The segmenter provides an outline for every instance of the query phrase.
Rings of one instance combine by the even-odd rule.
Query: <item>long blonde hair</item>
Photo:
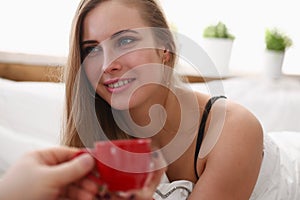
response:
[[[103,2],[113,0],[82,0],[78,7],[73,21],[70,38],[70,49],[66,68],[64,73],[65,77],[66,91],[66,98],[64,118],[64,125],[62,135],[62,144],[77,147],[85,147],[92,146],[95,140],[130,138],[129,136],[117,126],[112,113],[113,108],[99,96],[95,92],[88,81],[83,69],[81,69],[82,59],[80,44],[82,40],[83,22],[86,16],[90,11]],[[155,0],[123,0],[118,2],[131,5],[136,6],[139,11],[141,17],[146,23],[150,27],[162,28],[165,31],[155,34],[155,38],[158,42],[162,42],[166,49],[168,49],[170,53],[170,59],[167,64],[172,67],[174,66],[176,58],[175,57],[175,43],[167,22],[165,17],[160,7]],[[103,130],[105,136],[99,133],[99,130]]]

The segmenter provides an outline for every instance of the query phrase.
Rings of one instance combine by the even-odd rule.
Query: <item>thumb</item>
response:
[[[52,178],[56,179],[55,183],[60,186],[64,186],[73,182],[74,182],[83,177],[90,172],[93,168],[95,163],[93,157],[89,154],[85,153],[71,160],[55,166],[51,168],[52,174]]]

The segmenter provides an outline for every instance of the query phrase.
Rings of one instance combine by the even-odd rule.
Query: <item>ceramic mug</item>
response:
[[[76,155],[77,156],[83,153],[90,153],[94,157],[96,164],[96,174],[90,174],[89,177],[100,185],[106,185],[108,190],[113,192],[120,191],[126,191],[134,189],[139,189],[143,187],[147,178],[151,172],[152,165],[151,164],[151,139],[128,139],[126,140],[98,141],[94,145],[94,149],[84,149],[78,152]]]

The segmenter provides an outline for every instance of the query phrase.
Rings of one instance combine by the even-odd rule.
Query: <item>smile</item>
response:
[[[108,84],[107,85],[108,88],[114,89],[122,87],[130,83],[136,79],[131,78],[133,79],[118,80],[117,82]]]

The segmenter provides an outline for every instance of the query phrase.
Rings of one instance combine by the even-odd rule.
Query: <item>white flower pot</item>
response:
[[[214,38],[203,38],[203,42],[201,46],[202,46],[204,50],[208,55],[215,65],[216,69],[208,72],[208,75],[215,76],[228,76],[229,74],[229,65],[231,54],[233,44],[233,40],[232,39]]]
[[[273,78],[280,78],[280,77],[282,73],[282,66],[284,58],[284,52],[278,51],[267,50],[265,51],[264,60],[264,74],[266,77]]]

